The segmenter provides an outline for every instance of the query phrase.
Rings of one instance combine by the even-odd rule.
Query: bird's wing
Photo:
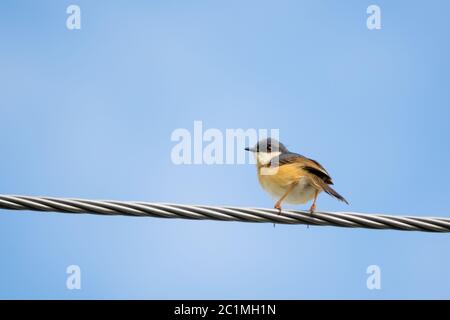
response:
[[[291,164],[295,163],[299,165],[302,169],[316,177],[320,178],[324,182],[327,184],[333,184],[332,180],[330,176],[326,170],[316,161],[305,157],[299,154],[293,153],[285,153],[276,158],[272,160],[271,165],[275,165],[282,166],[287,164]]]
[[[306,176],[310,178],[313,185],[320,190],[324,191],[330,195],[348,204],[347,200],[332,188],[333,183],[331,178],[327,171],[316,161],[295,153],[285,153],[287,154],[282,154],[278,157],[273,159],[270,164],[271,166],[280,168],[281,175],[295,178],[296,182],[299,177]],[[292,171],[294,165],[297,170]],[[287,178],[283,179],[283,181],[290,180]]]
[[[275,159],[274,164],[280,166],[282,169],[284,166],[289,167],[293,164],[297,164],[299,169],[298,176],[309,176],[313,184],[320,189],[321,189],[330,195],[348,204],[347,200],[332,188],[330,185],[334,185],[333,184],[332,180],[327,171],[316,161],[294,153],[281,154],[277,159]]]

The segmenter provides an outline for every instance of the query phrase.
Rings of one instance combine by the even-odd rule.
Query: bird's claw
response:
[[[278,210],[280,212],[277,214],[281,214],[282,213],[282,209],[280,204],[276,203],[274,207],[274,208]]]
[[[316,205],[314,204],[313,204],[310,209],[309,212],[310,210],[310,215],[314,214],[314,213],[316,209]]]

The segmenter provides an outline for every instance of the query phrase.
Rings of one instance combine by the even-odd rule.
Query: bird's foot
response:
[[[278,209],[280,215],[282,212],[281,204],[277,202],[274,207],[276,209]]]
[[[316,204],[314,203],[313,203],[309,210],[311,215],[315,212],[316,208]]]

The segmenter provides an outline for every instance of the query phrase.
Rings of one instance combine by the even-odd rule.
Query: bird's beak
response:
[[[253,152],[256,150],[253,148],[246,147],[245,150],[248,151]]]

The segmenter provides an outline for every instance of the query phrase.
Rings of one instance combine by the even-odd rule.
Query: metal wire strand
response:
[[[442,232],[450,232],[450,218],[444,218],[401,216],[396,216],[380,214],[366,214],[346,212],[316,212],[312,214],[306,211],[284,210],[280,213],[275,209],[230,207],[226,206],[183,205],[179,204],[157,203],[123,201],[97,200],[11,195],[0,195],[0,209],[71,213],[77,214],[84,213],[107,215],[114,215],[148,217],[189,219],[249,222],[267,222],[281,224],[302,224],[322,226],[331,226],[355,228],[388,229],[411,231]]]

